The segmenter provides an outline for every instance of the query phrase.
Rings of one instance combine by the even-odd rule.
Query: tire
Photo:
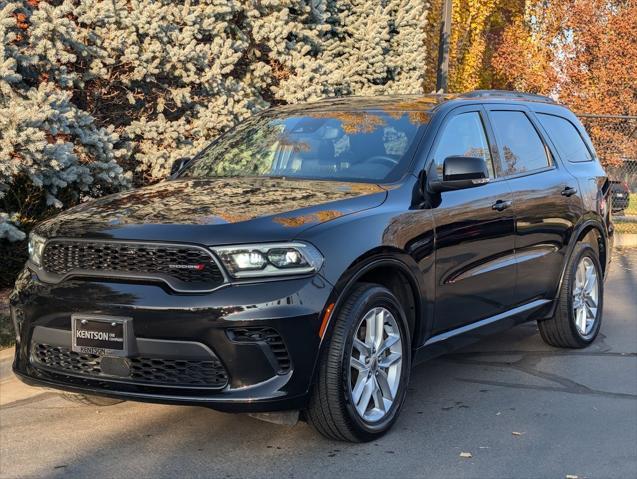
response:
[[[591,344],[595,339],[601,327],[603,306],[603,280],[602,269],[596,251],[587,243],[578,243],[575,248],[568,262],[561,289],[556,310],[553,318],[537,322],[542,339],[549,345],[564,348],[584,348]],[[583,300],[574,298],[574,288],[577,288],[577,270],[583,263],[585,268],[589,265],[593,267],[596,275],[597,305],[594,314],[590,313],[592,323],[588,326],[588,320],[577,323],[575,308]],[[582,326],[583,322],[587,323],[586,332],[582,332]]]
[[[101,407],[114,405],[125,401],[122,400],[100,396],[64,392],[60,395],[66,400],[78,404],[86,406],[97,406]]]
[[[330,439],[353,442],[365,442],[374,440],[385,434],[396,421],[405,398],[411,367],[411,338],[404,310],[395,296],[387,288],[375,284],[363,283],[356,286],[349,294],[335,316],[331,336],[320,357],[317,374],[308,408],[305,412],[306,419],[320,433]],[[381,334],[369,333],[382,338],[377,351],[376,346],[370,347],[366,344],[375,342],[367,337],[368,324],[382,325]],[[360,413],[354,400],[355,390],[359,392],[359,408],[366,411]],[[359,366],[365,366],[367,372],[352,367],[352,362]],[[364,355],[363,349],[369,353]]]

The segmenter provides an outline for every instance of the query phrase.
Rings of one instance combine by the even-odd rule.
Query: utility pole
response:
[[[436,86],[436,91],[441,91],[446,92],[448,87],[448,74],[449,56],[452,9],[452,0],[442,0],[442,6],[441,21],[439,41],[438,64]]]

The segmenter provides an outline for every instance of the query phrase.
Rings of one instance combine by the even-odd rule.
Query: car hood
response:
[[[333,219],[381,205],[386,197],[386,190],[375,184],[269,178],[230,178],[226,179],[193,179],[167,180],[151,186],[112,195],[84,203],[38,225],[35,232],[47,238],[58,237],[175,241],[205,244],[224,244],[287,240],[295,238],[305,229]]]

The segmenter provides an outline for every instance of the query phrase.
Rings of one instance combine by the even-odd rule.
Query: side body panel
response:
[[[400,263],[401,267],[408,275],[420,304],[416,305],[417,315],[417,327],[413,341],[415,345],[421,344],[430,331],[435,293],[434,272],[434,225],[431,211],[423,208],[409,208],[418,180],[414,177],[409,177],[403,184],[389,190],[387,201],[381,206],[373,210],[351,215],[347,218],[338,218],[330,222],[313,227],[302,234],[298,239],[310,242],[318,248],[326,258],[321,273],[336,288],[327,304],[343,297],[343,293],[351,284],[358,271],[365,268],[369,262],[391,260]]]
[[[435,315],[432,333],[436,334],[456,328],[499,314],[513,306],[516,277],[516,268],[514,254],[514,218],[511,207],[500,210],[494,208],[498,202],[507,204],[514,199],[507,181],[492,178],[489,183],[469,189],[450,191],[432,195],[432,210],[436,231],[436,261],[435,276],[436,294]],[[426,172],[431,175],[435,174],[431,165],[440,138],[449,122],[457,115],[468,113],[478,113],[483,124],[491,155],[494,156],[493,141],[484,110],[480,104],[454,108],[446,114],[442,125],[425,157]]]
[[[486,105],[490,118],[493,111],[503,110],[520,112],[526,114],[542,141],[551,164],[548,168],[513,175],[508,179],[513,193],[513,211],[515,215],[515,247],[517,270],[516,303],[521,304],[537,298],[551,298],[558,283],[572,232],[578,218],[582,216],[582,202],[579,196],[577,180],[559,161],[547,138],[531,111],[525,105]],[[496,125],[492,123],[501,160],[505,156]],[[564,194],[569,187],[576,192],[569,197]]]
[[[594,158],[594,161],[578,162],[570,162],[560,158],[560,163],[575,179],[577,183],[579,206],[576,222],[573,227],[573,233],[569,239],[569,253],[579,237],[591,228],[595,228],[599,232],[601,239],[600,260],[606,273],[610,263],[613,244],[613,227],[611,219],[611,192],[607,174],[601,164],[588,134],[576,115],[566,108],[559,106],[539,103],[532,108],[535,113],[542,113],[555,115],[568,120],[575,126]],[[559,155],[552,140],[544,128],[542,130],[555,155]],[[558,294],[559,280],[554,287],[553,294]],[[562,263],[562,273],[568,258],[567,254]]]
[[[436,269],[435,278],[437,291],[435,308],[434,333],[462,326],[499,313],[508,309],[514,304],[516,273],[513,248],[514,218],[512,210],[496,211],[491,206],[498,201],[512,201],[511,192],[506,182],[501,181],[466,190],[443,193],[440,207],[433,210],[436,227]]]

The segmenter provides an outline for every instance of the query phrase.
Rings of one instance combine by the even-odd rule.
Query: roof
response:
[[[445,103],[452,101],[477,101],[489,99],[512,101],[529,101],[556,104],[550,97],[528,93],[500,90],[475,90],[475,91],[459,94],[393,95],[367,96],[347,96],[322,99],[314,102],[294,104],[277,107],[276,110],[290,113],[314,111],[371,110],[428,112]]]
[[[553,99],[547,96],[537,94],[514,91],[502,90],[474,90],[474,91],[461,94],[456,98],[469,98],[473,99],[484,98],[505,98],[508,100],[512,100],[533,101],[547,103],[556,103]]]
[[[277,111],[293,112],[354,110],[414,111],[430,111],[447,100],[449,96],[445,95],[382,95],[378,96],[345,96],[341,97],[327,98],[308,103],[301,103],[281,106],[276,108]]]

